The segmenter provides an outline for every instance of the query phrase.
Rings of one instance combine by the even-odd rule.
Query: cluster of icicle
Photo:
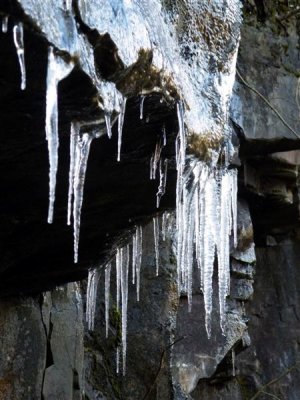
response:
[[[74,262],[78,263],[78,254],[80,229],[81,211],[83,200],[85,178],[90,148],[93,139],[103,135],[99,128],[93,133],[87,133],[83,130],[88,126],[93,125],[97,128],[102,121],[98,120],[90,122],[75,121],[71,123],[70,143],[70,165],[69,174],[68,207],[67,224],[71,225],[72,208],[73,210],[74,253]],[[58,162],[59,135],[58,128],[58,107],[57,88],[60,81],[68,76],[75,66],[72,62],[68,63],[64,61],[61,57],[55,54],[53,47],[49,47],[48,58],[47,83],[46,96],[46,138],[48,143],[49,165],[49,197],[48,224],[53,222]],[[120,112],[118,118],[118,138],[117,161],[120,161],[122,138],[122,134],[126,105],[126,97],[120,100]],[[109,138],[112,138],[112,130],[111,117],[110,113],[105,113],[106,130]]]
[[[200,282],[204,296],[206,329],[208,337],[211,337],[212,284],[215,258],[218,262],[218,275],[220,318],[220,325],[223,333],[226,333],[226,299],[230,291],[230,238],[233,232],[233,243],[236,247],[237,237],[237,170],[228,168],[228,160],[225,166],[211,165],[196,159],[186,160],[186,139],[183,104],[179,102],[177,108],[179,130],[176,142],[177,181],[176,206],[178,291],[187,293],[189,312],[192,306],[193,270],[195,262],[199,270]],[[131,250],[129,245],[118,248],[115,256],[116,276],[116,300],[117,308],[121,310],[122,330],[122,355],[123,375],[126,371],[127,333],[128,278],[131,252],[132,274],[132,283],[136,283],[137,293],[137,300],[139,300],[141,259],[142,255],[142,228],[138,227],[133,235]],[[99,269],[89,270],[87,298],[87,311],[86,315],[89,329],[94,329],[94,323],[98,281],[99,277]],[[109,326],[110,277],[112,264],[108,263],[105,268],[105,308],[106,336],[108,336]],[[150,178],[154,180],[159,165],[161,170],[161,151],[165,141],[160,138],[150,162]],[[153,229],[156,265],[156,276],[159,272],[159,238],[160,230],[158,217],[153,217]],[[165,241],[168,214],[164,212],[162,220],[162,237]],[[119,373],[120,349],[117,347],[116,366]]]
[[[226,328],[226,298],[230,292],[230,237],[233,232],[233,245],[237,245],[237,169],[230,169],[226,166],[210,166],[206,163],[198,160],[190,160],[187,164],[185,156],[186,140],[184,124],[184,114],[182,104],[178,103],[178,110],[179,131],[176,150],[177,162],[177,185],[176,208],[177,240],[177,264],[179,292],[183,291],[187,293],[189,311],[192,306],[193,272],[194,258],[200,271],[200,282],[204,297],[206,330],[209,338],[211,334],[212,292],[212,285],[215,257],[217,255],[218,267],[219,302],[220,312],[220,325],[224,335]]]
[[[26,74],[25,59],[24,36],[24,32],[23,25],[20,21],[18,24],[14,25],[13,30],[13,39],[16,50],[20,68],[21,76],[21,83],[20,87],[22,91],[26,89]],[[9,19],[8,15],[6,15],[2,17],[2,33],[7,33],[8,31],[8,23]]]
[[[122,361],[122,369],[124,376],[126,371],[127,336],[127,317],[129,271],[131,266],[131,274],[132,284],[136,284],[136,290],[137,302],[140,298],[140,276],[142,257],[142,227],[138,225],[132,237],[132,245],[128,244],[122,247],[118,247],[115,256],[115,260],[114,264],[116,269],[116,307],[121,313],[121,325],[122,337],[121,341]],[[97,289],[99,278],[99,268],[89,271],[88,279],[86,317],[88,329],[93,330],[94,328],[95,312],[97,296]],[[108,337],[109,329],[110,290],[110,284],[112,261],[105,266],[105,311],[106,337]],[[116,357],[116,367],[117,373],[119,373],[120,355],[120,347],[118,347]]]

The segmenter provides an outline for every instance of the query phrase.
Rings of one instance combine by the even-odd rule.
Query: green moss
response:
[[[110,317],[110,321],[111,325],[115,328],[116,332],[115,341],[115,345],[116,347],[120,345],[121,344],[122,332],[121,313],[119,309],[114,305],[111,310]]]

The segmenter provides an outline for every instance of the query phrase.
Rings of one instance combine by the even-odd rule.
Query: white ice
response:
[[[2,18],[2,33],[7,33],[8,29],[8,22],[9,18],[8,15],[4,15]]]
[[[97,295],[97,291],[99,276],[99,270],[97,269],[90,269],[88,275],[87,294],[86,315],[86,319],[88,326],[89,331],[94,329],[95,314]]]
[[[120,113],[118,117],[118,149],[117,160],[119,163],[121,154],[122,139],[123,127],[125,114],[126,108],[126,98],[124,98],[122,102],[121,107]]]
[[[109,325],[109,319],[110,299],[110,285],[111,267],[111,263],[108,263],[105,268],[105,320],[106,334],[106,338],[108,337]]]
[[[24,37],[23,25],[20,21],[18,24],[13,27],[13,34],[14,42],[16,49],[20,67],[21,75],[21,90],[25,90],[26,88],[26,75],[25,58]],[[4,27],[7,31],[7,23]],[[2,31],[3,29],[3,25],[2,26]]]
[[[84,189],[85,178],[90,147],[91,143],[93,139],[93,135],[86,133],[84,133],[81,138],[77,137],[75,144],[75,155],[74,178],[74,186],[73,193],[74,191],[73,214],[74,240],[74,262],[77,263],[78,261],[78,251],[80,230],[81,214],[82,205],[83,201]]]
[[[60,57],[54,54],[53,47],[49,47],[48,56],[47,87],[46,94],[46,137],[48,144],[49,162],[50,166],[49,171],[49,200],[48,223],[53,223],[54,201],[55,203],[56,180],[58,162],[58,149],[59,145],[58,126],[58,113],[57,92],[57,88],[59,81],[65,78],[70,73],[74,66],[72,63],[68,64]]]

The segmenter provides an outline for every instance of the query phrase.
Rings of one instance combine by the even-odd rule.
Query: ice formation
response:
[[[53,47],[50,47],[48,54],[47,88],[46,95],[46,137],[48,144],[49,162],[50,166],[49,173],[49,199],[48,224],[53,222],[54,203],[55,201],[56,178],[58,163],[58,149],[59,145],[58,126],[58,113],[57,92],[57,88],[59,81],[65,78],[70,73],[74,66],[73,63],[67,63],[60,57],[54,54]]]
[[[121,109],[118,118],[118,150],[117,161],[120,161],[121,150],[122,140],[122,136],[124,120],[126,107],[126,98],[124,98],[121,105]]]
[[[111,120],[111,116],[110,114],[106,112],[105,115],[105,120],[106,124],[107,132],[108,137],[111,139],[112,135],[112,129]]]
[[[101,35],[108,33],[118,49],[120,58],[127,69],[137,62],[141,48],[153,51],[152,66],[171,78],[181,100],[177,106],[179,131],[176,141],[176,158],[177,178],[176,197],[177,251],[179,290],[186,291],[190,310],[192,303],[192,275],[194,263],[199,269],[201,286],[204,294],[206,317],[206,328],[209,336],[211,329],[212,294],[212,278],[215,260],[218,260],[218,272],[221,327],[225,333],[226,296],[229,292],[229,258],[230,236],[233,232],[233,243],[236,244],[236,207],[237,175],[236,170],[218,166],[216,162],[207,163],[186,157],[187,137],[185,129],[198,135],[209,135],[217,132],[220,126],[226,126],[228,121],[228,104],[234,80],[237,46],[239,38],[238,26],[240,19],[240,0],[201,2],[186,0],[187,12],[191,17],[184,35],[180,36],[178,26],[179,13],[168,13],[160,0],[152,0],[149,13],[149,2],[142,0],[119,1],[107,0],[100,9],[97,1],[78,0],[78,8],[84,22]],[[100,95],[99,104],[104,113],[108,137],[112,136],[112,116],[118,114],[118,138],[117,161],[120,161],[126,100],[116,88],[115,83],[102,80],[96,72],[94,50],[84,35],[78,33],[78,28],[72,14],[72,1],[59,0],[37,4],[35,0],[20,1],[26,15],[30,15],[39,29],[56,48],[78,58],[78,66],[89,76]],[[52,223],[54,209],[59,140],[58,131],[57,84],[70,73],[75,65],[66,62],[49,47],[46,104],[46,133],[49,155],[49,203],[48,222]],[[71,129],[70,150],[70,161],[67,222],[71,224],[72,210],[74,229],[74,259],[77,263],[81,211],[85,176],[90,146],[94,135],[80,132],[80,125],[74,122]],[[203,23],[202,16],[210,14],[217,20],[232,28],[230,40],[232,50],[228,51],[227,46],[220,46],[217,57],[225,65],[212,73],[211,68],[212,49],[199,33],[198,37],[199,43],[194,48],[194,32],[199,24]],[[129,246],[119,247],[116,254],[117,304],[122,313],[122,348],[123,370],[125,372],[128,286]],[[150,163],[150,179],[155,179],[159,171],[159,185],[156,197],[158,207],[166,186],[167,161],[161,158],[162,147],[166,145],[166,131],[163,127],[162,136],[158,141]],[[137,300],[140,296],[140,276],[142,252],[142,227],[137,227],[132,240],[132,281],[136,284]],[[21,72],[21,88],[25,90],[26,78],[22,24],[17,24],[13,31]],[[98,280],[95,270],[89,273],[87,316],[89,327],[93,327],[95,295]],[[105,276],[106,323],[108,321],[109,267]],[[154,230],[156,261],[158,273],[158,220],[154,220]],[[162,240],[166,240],[167,217],[163,216]],[[144,93],[140,100],[140,119],[144,118]],[[2,31],[7,32],[7,20],[5,16],[2,21]],[[165,92],[169,96],[168,87],[154,89]],[[222,42],[223,38],[218,37],[214,45]],[[190,53],[192,57],[183,57],[183,53]]]
[[[159,270],[159,220],[157,216],[153,218],[153,229],[154,239],[155,253],[156,271],[156,276],[158,276]]]
[[[161,139],[159,138],[156,143],[155,151],[151,157],[150,162],[150,180],[155,180],[156,178],[157,171],[160,160],[162,148],[161,141]]]
[[[142,121],[144,114],[144,106],[145,96],[143,95],[141,96],[140,105],[140,118]]]
[[[110,298],[110,285],[111,267],[111,263],[109,263],[106,265],[105,272],[105,312],[106,332],[106,338],[108,337],[109,323],[109,318]]]
[[[97,290],[99,278],[99,269],[95,268],[97,269],[93,269],[89,270],[88,277],[87,294],[86,315],[86,319],[88,326],[89,331],[94,329],[95,314],[97,295]]]
[[[90,147],[92,141],[94,137],[93,135],[87,133],[83,133],[82,137],[75,136],[75,163],[74,167],[73,188],[73,194],[74,198],[73,203],[73,215],[74,237],[74,262],[77,263],[78,261],[78,251],[80,230],[81,214],[82,205],[83,201],[84,189],[85,178]]]
[[[127,342],[127,318],[128,296],[129,267],[130,261],[130,248],[128,244],[123,247],[118,247],[116,255],[116,276],[117,308],[121,307],[121,315],[122,337],[122,364],[123,376],[126,372],[126,364]],[[117,371],[119,368],[118,366],[119,362],[119,349],[118,347],[116,356],[117,358]]]
[[[161,197],[165,194],[166,189],[167,177],[168,161],[166,158],[162,164],[162,160],[160,160],[159,165],[159,183],[158,190],[156,196],[156,200],[157,198],[156,205],[159,209]]]
[[[8,15],[4,15],[2,18],[2,33],[7,33],[8,29],[8,22],[9,18]]]
[[[218,267],[220,322],[223,333],[225,333],[226,323],[226,299],[230,289],[230,261],[229,257],[231,232],[236,239],[236,215],[237,170],[224,167],[212,167],[201,161],[192,160],[182,177],[180,181],[178,176],[177,188],[179,196],[177,207],[177,253],[179,288],[187,293],[190,310],[192,305],[192,278],[194,258],[194,242],[195,248],[196,261],[200,270],[201,284],[204,296],[207,335],[211,336],[212,289],[212,281],[215,259],[217,255]]]
[[[25,57],[24,40],[23,25],[20,21],[18,24],[13,27],[13,36],[19,62],[21,74],[21,90],[25,90],[26,88],[26,76]],[[5,32],[7,31],[7,20],[4,20],[4,25],[2,25],[2,31]]]

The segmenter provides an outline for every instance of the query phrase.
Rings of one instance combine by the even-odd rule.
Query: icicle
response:
[[[158,217],[153,217],[153,228],[154,238],[155,252],[156,270],[156,276],[158,276],[159,270],[159,222]]]
[[[154,158],[154,154],[153,154],[150,159],[150,180],[154,180],[155,178],[153,176],[153,166]]]
[[[78,142],[79,136],[80,127],[78,123],[76,122],[72,122],[71,124],[70,141],[70,158],[69,177],[68,198],[68,208],[67,221],[67,225],[71,225],[72,203],[73,192],[74,186],[75,161],[76,147],[76,143]]]
[[[167,143],[166,133],[166,129],[164,124],[162,131],[163,135],[163,146],[165,147]]]
[[[66,1],[65,5],[66,3],[66,11],[71,12],[72,10],[72,0],[64,0]]]
[[[204,192],[205,200],[204,234],[203,243],[203,286],[205,310],[205,322],[208,338],[211,336],[211,324],[212,302],[212,282],[215,254],[215,244],[213,232],[213,224],[217,224],[216,213],[216,205],[215,201],[216,191],[216,183],[214,177],[210,176],[206,183]]]
[[[48,59],[47,84],[46,101],[46,138],[48,142],[49,164],[50,164],[49,177],[49,200],[48,223],[53,223],[53,215],[55,198],[56,178],[58,162],[58,149],[59,145],[58,128],[58,116],[57,93],[57,88],[58,82],[67,76],[73,68],[73,64],[67,64],[60,58],[54,54],[52,46],[49,48]]]
[[[8,15],[4,15],[2,18],[2,33],[7,33],[8,29],[8,23],[9,17]]]
[[[127,317],[128,295],[128,282],[129,260],[129,245],[127,245],[123,252],[123,259],[121,263],[121,286],[122,308],[121,306],[122,312],[122,357],[123,375],[127,374],[126,373],[126,364],[127,342]]]
[[[21,75],[21,90],[25,90],[26,88],[26,78],[25,57],[24,41],[23,37],[24,35],[23,32],[23,25],[20,21],[18,24],[13,27],[13,34],[14,42],[17,52],[20,67]]]
[[[111,119],[111,115],[109,113],[105,113],[105,119],[107,131],[107,134],[109,138],[110,140],[112,136]]]
[[[159,170],[159,176],[160,180],[159,182],[158,191],[156,195],[157,200],[156,204],[157,208],[159,208],[161,197],[165,194],[167,179],[167,177],[168,159],[164,160],[164,171],[162,167],[162,162],[160,159]]]
[[[235,378],[236,373],[235,364],[235,351],[233,347],[232,350],[232,374]]]
[[[108,337],[109,323],[109,313],[110,293],[110,283],[111,267],[111,263],[108,263],[105,269],[105,313],[106,333],[106,338]]]
[[[74,238],[74,262],[77,263],[78,261],[78,250],[80,230],[81,211],[83,200],[83,194],[85,179],[87,165],[91,142],[92,142],[93,136],[89,134],[85,133],[81,139],[78,137],[75,145],[76,147],[74,173],[74,191],[73,214]]]
[[[145,96],[143,95],[141,96],[140,105],[140,120],[144,119],[143,118],[143,114],[144,106]]]
[[[121,279],[121,266],[123,258],[123,249],[121,248],[117,248],[116,259],[116,304],[117,310],[119,310],[120,304],[120,297]]]
[[[176,139],[176,163],[177,173],[176,196],[176,215],[177,233],[178,231],[177,240],[177,263],[178,285],[178,289],[180,293],[182,281],[181,275],[181,251],[183,244],[184,217],[184,208],[183,201],[184,197],[183,192],[183,186],[184,174],[185,160],[186,142],[184,124],[184,113],[182,101],[177,104],[177,113],[179,129],[178,135]]]
[[[234,246],[236,249],[237,243],[237,189],[238,191],[237,185],[238,187],[237,178],[237,169],[233,169],[229,172],[231,172],[231,181],[232,179],[231,186],[231,200],[232,210],[233,230]]]
[[[155,151],[151,158],[150,163],[150,178],[151,180],[155,180],[156,178],[156,173],[161,154],[162,149],[161,142],[159,139],[156,144]]]
[[[229,239],[231,231],[231,180],[230,173],[226,169],[222,175],[221,181],[220,216],[220,236],[218,250],[218,272],[219,294],[220,318],[220,323],[223,334],[225,334],[226,324],[226,298],[229,293],[230,277],[229,243]]]
[[[122,135],[124,120],[126,107],[126,103],[127,99],[125,98],[124,98],[122,103],[120,113],[118,117],[118,151],[117,160],[119,163],[120,159],[121,150],[122,140]]]
[[[120,356],[120,350],[118,345],[116,352],[116,374],[119,374]]]
[[[132,284],[135,284],[136,266],[137,262],[137,228],[136,230],[132,237]]]
[[[88,329],[93,331],[94,327],[95,311],[96,307],[97,291],[99,276],[99,271],[96,269],[92,269],[94,270],[89,270],[88,276],[87,293],[86,317],[86,319],[88,325]]]
[[[137,252],[136,271],[136,285],[137,301],[141,300],[140,299],[140,274],[141,270],[142,254],[143,230],[142,232],[142,226],[138,226],[140,227],[137,227],[136,235],[137,245]]]

